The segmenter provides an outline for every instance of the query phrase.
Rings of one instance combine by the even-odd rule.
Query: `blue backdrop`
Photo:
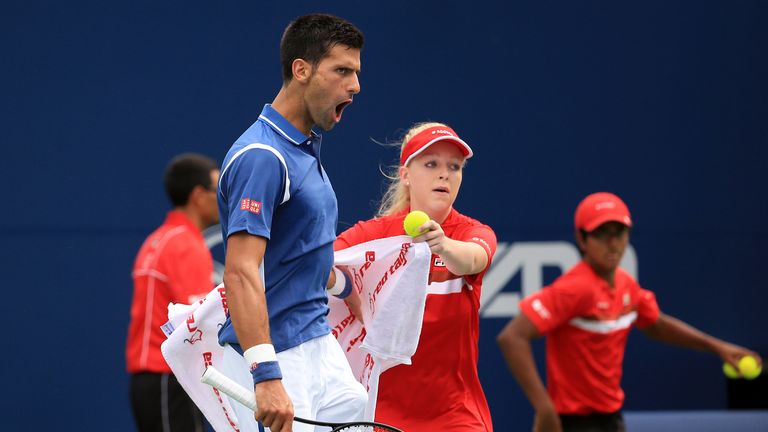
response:
[[[0,256],[7,294],[2,316],[6,332],[3,430],[132,430],[123,353],[131,294],[130,268],[142,239],[161,222],[168,207],[161,185],[162,170],[173,155],[194,150],[221,160],[232,141],[255,120],[264,103],[271,101],[281,84],[278,45],[282,29],[294,16],[319,10],[345,16],[366,32],[361,93],[345,112],[343,122],[324,139],[323,160],[339,197],[340,230],[371,216],[383,185],[379,167],[395,163],[397,150],[373,143],[394,141],[415,121],[436,120],[451,124],[477,152],[467,167],[457,209],[491,225],[510,254],[513,247],[556,246],[572,239],[572,211],[583,196],[602,189],[620,194],[630,206],[637,224],[632,237],[640,283],[656,292],[663,310],[713,334],[768,354],[762,310],[768,299],[762,278],[768,247],[768,81],[768,3],[760,1],[508,2],[373,1],[319,4],[305,0],[279,6],[262,2],[139,1],[129,2],[57,2],[9,0],[0,5],[1,171],[10,192],[0,211]],[[726,383],[715,356],[662,346],[637,333],[630,337],[624,379],[627,409],[725,409]],[[535,272],[527,287],[549,283],[562,269],[546,260],[520,262],[511,259],[498,272],[497,290],[484,302],[479,369],[498,431],[530,430],[532,410],[501,360],[494,337],[514,312],[510,302]],[[544,354],[540,343],[535,348],[541,366]]]

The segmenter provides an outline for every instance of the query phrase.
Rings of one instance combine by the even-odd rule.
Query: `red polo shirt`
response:
[[[478,243],[488,253],[488,262],[485,270],[475,275],[458,276],[451,273],[439,257],[433,253],[421,335],[411,365],[397,365],[380,375],[375,421],[394,424],[406,431],[436,431],[489,432],[493,430],[490,413],[477,371],[479,326],[479,302],[483,276],[489,267],[496,249],[496,236],[490,227],[452,210],[441,226],[447,237],[456,240]],[[360,222],[340,235],[333,246],[338,250],[368,241],[404,234],[403,223],[407,210],[397,214]]]
[[[170,302],[189,304],[206,295],[212,288],[213,262],[211,254],[200,231],[182,211],[170,211],[167,216],[165,222],[146,239],[140,249],[135,261],[132,274],[134,287],[131,315],[126,351],[127,370],[132,373],[147,371],[160,373],[171,372],[160,351],[160,345],[167,338],[159,327],[168,321],[167,307]]]
[[[660,313],[654,293],[641,288],[633,278],[621,268],[616,269],[614,288],[610,287],[607,282],[596,274],[588,264],[582,261],[552,284],[520,302],[520,309],[533,323],[541,334],[546,335],[547,388],[558,413],[567,414],[611,413],[621,409],[624,399],[624,393],[620,386],[623,359],[627,337],[633,325],[643,328],[655,323]]]

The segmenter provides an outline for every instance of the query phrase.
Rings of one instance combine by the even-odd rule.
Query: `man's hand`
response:
[[[724,362],[728,363],[738,370],[738,363],[741,358],[745,356],[754,356],[760,366],[762,364],[762,360],[759,354],[740,346],[726,342],[719,342],[715,348],[716,352]]]
[[[292,403],[283,386],[281,380],[269,380],[258,383],[254,387],[257,406],[257,410],[254,415],[256,420],[260,422],[274,432],[291,432],[294,414],[294,409]]]
[[[562,427],[559,416],[552,405],[551,405],[543,409],[536,411],[534,419],[534,423],[533,432],[562,432]]]

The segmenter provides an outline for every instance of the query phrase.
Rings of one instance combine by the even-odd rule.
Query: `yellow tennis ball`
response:
[[[757,378],[760,374],[762,369],[758,363],[755,357],[749,355],[741,358],[738,363],[739,369],[743,377],[749,380]]]
[[[419,228],[425,223],[430,220],[429,216],[423,211],[416,210],[409,213],[405,218],[403,224],[404,229],[407,234],[413,237],[415,237],[421,234]]]
[[[738,370],[728,363],[724,363],[723,366],[723,371],[726,376],[731,379],[736,379],[741,378],[741,375]]]

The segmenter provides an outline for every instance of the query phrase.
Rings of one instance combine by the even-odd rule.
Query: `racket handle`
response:
[[[224,393],[255,412],[256,410],[256,403],[254,393],[220,372],[212,366],[208,366],[203,374],[200,381],[209,385]]]

